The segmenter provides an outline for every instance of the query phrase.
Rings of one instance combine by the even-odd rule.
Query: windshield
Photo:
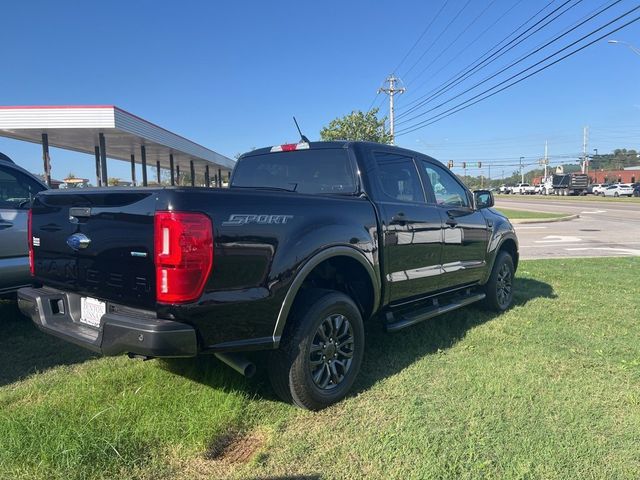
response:
[[[301,193],[314,194],[328,193],[347,194],[356,193],[356,182],[347,151],[342,149],[318,149],[287,152],[270,153],[242,158],[235,167],[232,178],[231,187],[254,187],[285,189]]]

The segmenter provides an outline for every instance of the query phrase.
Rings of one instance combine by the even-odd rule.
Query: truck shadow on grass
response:
[[[468,331],[497,317],[499,314],[475,306],[471,306],[418,324],[396,333],[385,333],[378,323],[369,322],[366,334],[367,342],[364,362],[352,393],[357,393],[367,389],[381,379],[395,374],[421,358],[450,348],[463,339]],[[273,400],[277,399],[270,386],[264,366],[267,361],[267,352],[253,354],[251,357],[258,367],[258,372],[253,379],[245,379],[213,357],[204,357],[182,360],[163,360],[163,367],[174,373],[214,388],[231,389],[244,392],[249,395]],[[523,306],[537,298],[553,299],[557,297],[549,284],[533,279],[516,278],[515,286],[514,306]]]
[[[466,336],[467,332],[502,315],[484,308],[480,305],[473,305],[438,317],[433,318],[396,333],[386,333],[380,328],[369,328],[367,332],[367,345],[360,375],[353,389],[353,393],[358,393],[368,389],[381,379],[397,373],[425,356],[439,353],[452,347]],[[522,307],[532,300],[539,298],[555,299],[557,296],[549,284],[533,279],[515,278],[513,307]]]
[[[0,304],[0,387],[13,383],[34,373],[44,371],[59,365],[69,365],[81,363],[96,356],[91,352],[40,332],[30,320],[21,315],[15,302],[3,300]]]

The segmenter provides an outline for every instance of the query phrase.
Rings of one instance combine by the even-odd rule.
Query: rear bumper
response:
[[[114,355],[126,353],[152,357],[192,357],[198,353],[197,337],[194,328],[184,323],[156,318],[153,312],[121,308],[117,309],[107,307],[107,313],[102,316],[100,329],[80,323],[80,295],[48,288],[27,288],[18,290],[18,305],[21,312],[32,320],[40,330],[104,355]]]

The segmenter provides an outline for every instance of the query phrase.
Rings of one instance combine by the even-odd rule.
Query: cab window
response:
[[[6,167],[0,167],[0,208],[4,208],[17,209],[17,208],[28,209],[33,198],[36,194],[44,189],[40,184],[22,173]]]
[[[423,160],[420,161],[427,178],[431,185],[434,195],[436,204],[440,206],[449,207],[458,207],[469,208],[470,204],[466,189],[459,183],[451,173],[444,168]]]
[[[412,158],[405,156],[391,153],[375,152],[374,154],[378,170],[378,179],[382,192],[388,197],[397,201],[408,202],[425,202],[424,192],[421,183],[416,167]]]

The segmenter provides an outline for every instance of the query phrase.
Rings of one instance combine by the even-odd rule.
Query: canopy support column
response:
[[[96,145],[94,148],[95,157],[96,179],[96,183],[98,187],[102,187],[102,182],[100,164],[100,150],[99,146]]]
[[[177,185],[180,185],[180,167],[178,164],[176,167],[176,181]]]
[[[100,156],[101,170],[102,186],[108,186],[108,174],[107,170],[106,149],[106,143],[105,138],[103,133],[99,133],[99,144]]]
[[[136,180],[135,161],[135,155],[133,154],[132,153],[130,157],[131,169],[131,173],[132,185],[135,186],[136,186]]]
[[[161,181],[161,173],[160,160],[156,161],[156,177],[158,185],[160,185]]]
[[[218,169],[218,175],[219,183],[219,187],[222,187],[223,185],[223,181],[221,169]]]
[[[209,165],[206,165],[205,170],[205,183],[207,188],[211,187],[210,182],[210,174]]]
[[[147,178],[147,174],[146,153],[146,148],[143,144],[141,147],[142,174],[142,179],[143,185],[144,187],[148,186]]]
[[[42,137],[42,147],[44,167],[45,180],[48,187],[51,187],[51,168],[49,152],[48,134],[43,132]]]
[[[170,178],[171,186],[174,186],[175,184],[175,180],[174,161],[173,154],[171,154],[169,155],[170,165]]]
[[[195,185],[195,173],[194,164],[192,160],[190,162],[191,186],[194,187]]]

